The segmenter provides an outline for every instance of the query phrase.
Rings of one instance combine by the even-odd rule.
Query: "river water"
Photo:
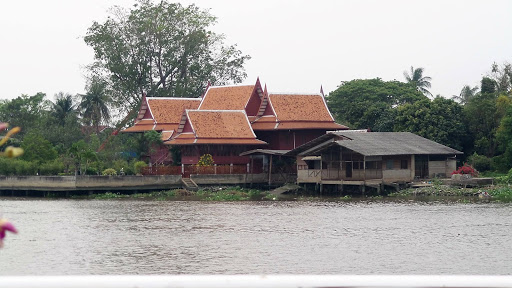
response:
[[[392,274],[512,274],[512,205],[495,203],[455,203],[404,201],[400,202],[374,201],[285,201],[225,202],[122,200],[43,200],[2,198],[0,202],[0,213],[16,225],[19,231],[18,235],[8,234],[0,254],[0,275],[131,274]]]

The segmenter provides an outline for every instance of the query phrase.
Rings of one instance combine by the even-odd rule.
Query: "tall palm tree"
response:
[[[94,126],[96,129],[96,134],[99,134],[99,127],[102,123],[106,123],[110,121],[110,117],[109,104],[112,102],[110,97],[106,92],[106,83],[96,78],[91,80],[91,82],[87,88],[87,92],[85,95],[81,95],[81,101],[78,107],[84,120],[86,124]]]
[[[55,95],[56,102],[53,105],[53,109],[52,114],[59,125],[64,126],[66,118],[70,115],[74,115],[76,112],[75,106],[73,102],[73,95],[66,93],[60,92]]]
[[[470,101],[471,99],[477,95],[479,88],[480,87],[476,86],[472,88],[468,85],[464,85],[464,86],[461,90],[460,94],[458,96],[456,95],[452,96],[452,99],[457,101],[461,104],[464,105]]]
[[[431,88],[431,84],[430,81],[432,80],[431,77],[425,76],[423,76],[424,68],[420,67],[415,69],[411,65],[410,75],[408,71],[404,71],[404,76],[407,82],[412,84],[416,86],[418,90],[428,97],[433,95],[427,89],[427,88]]]

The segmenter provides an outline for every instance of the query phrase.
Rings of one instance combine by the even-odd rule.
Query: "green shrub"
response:
[[[13,175],[15,172],[14,164],[12,163],[17,160],[15,160],[11,158],[6,158],[0,157],[0,175],[7,175],[5,176]]]
[[[491,170],[502,172],[506,172],[511,167],[507,166],[510,164],[508,162],[507,164],[506,158],[501,155],[499,156],[494,156],[491,160]]]
[[[84,175],[96,175],[98,174],[98,170],[96,168],[92,167],[87,167],[87,169],[84,173],[86,174]]]
[[[481,172],[482,171],[487,171],[491,170],[491,159],[483,155],[480,155],[475,152],[474,154],[468,157],[468,163],[472,165],[475,169]]]
[[[108,168],[104,170],[103,169],[102,175],[105,176],[116,176],[117,174],[116,170],[112,168]]]
[[[135,175],[136,174],[140,174],[141,171],[143,167],[147,167],[148,165],[143,161],[138,161],[133,164]]]
[[[16,175],[35,175],[37,172],[37,167],[36,163],[28,161],[18,160],[16,160],[15,162],[14,160],[15,166]]]
[[[39,167],[39,171],[40,175],[58,175],[58,174],[63,172],[65,167],[63,166],[65,166],[61,159],[55,159],[55,160],[45,163],[41,164]]]
[[[197,166],[212,166],[214,165],[214,161],[212,155],[210,154],[205,154],[201,156],[197,164]]]

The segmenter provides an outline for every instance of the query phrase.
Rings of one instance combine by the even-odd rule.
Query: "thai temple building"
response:
[[[281,155],[324,134],[328,131],[349,129],[348,127],[335,123],[322,93],[314,94],[267,93],[266,85],[263,89],[258,78],[255,85],[208,86],[203,96],[196,98],[180,98],[144,97],[134,125],[121,132],[128,133],[141,133],[152,130],[160,132],[164,145],[155,151],[149,161],[153,164],[170,164],[179,159],[172,159],[168,148],[175,147],[181,151],[180,162],[185,165],[196,165],[202,155],[211,154],[215,164],[223,165],[230,164],[250,164],[257,167],[264,167],[269,155]]]

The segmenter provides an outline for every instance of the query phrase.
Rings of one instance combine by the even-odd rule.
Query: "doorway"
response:
[[[345,162],[346,164],[346,175],[344,175],[348,178],[352,178],[353,163],[351,162]]]

